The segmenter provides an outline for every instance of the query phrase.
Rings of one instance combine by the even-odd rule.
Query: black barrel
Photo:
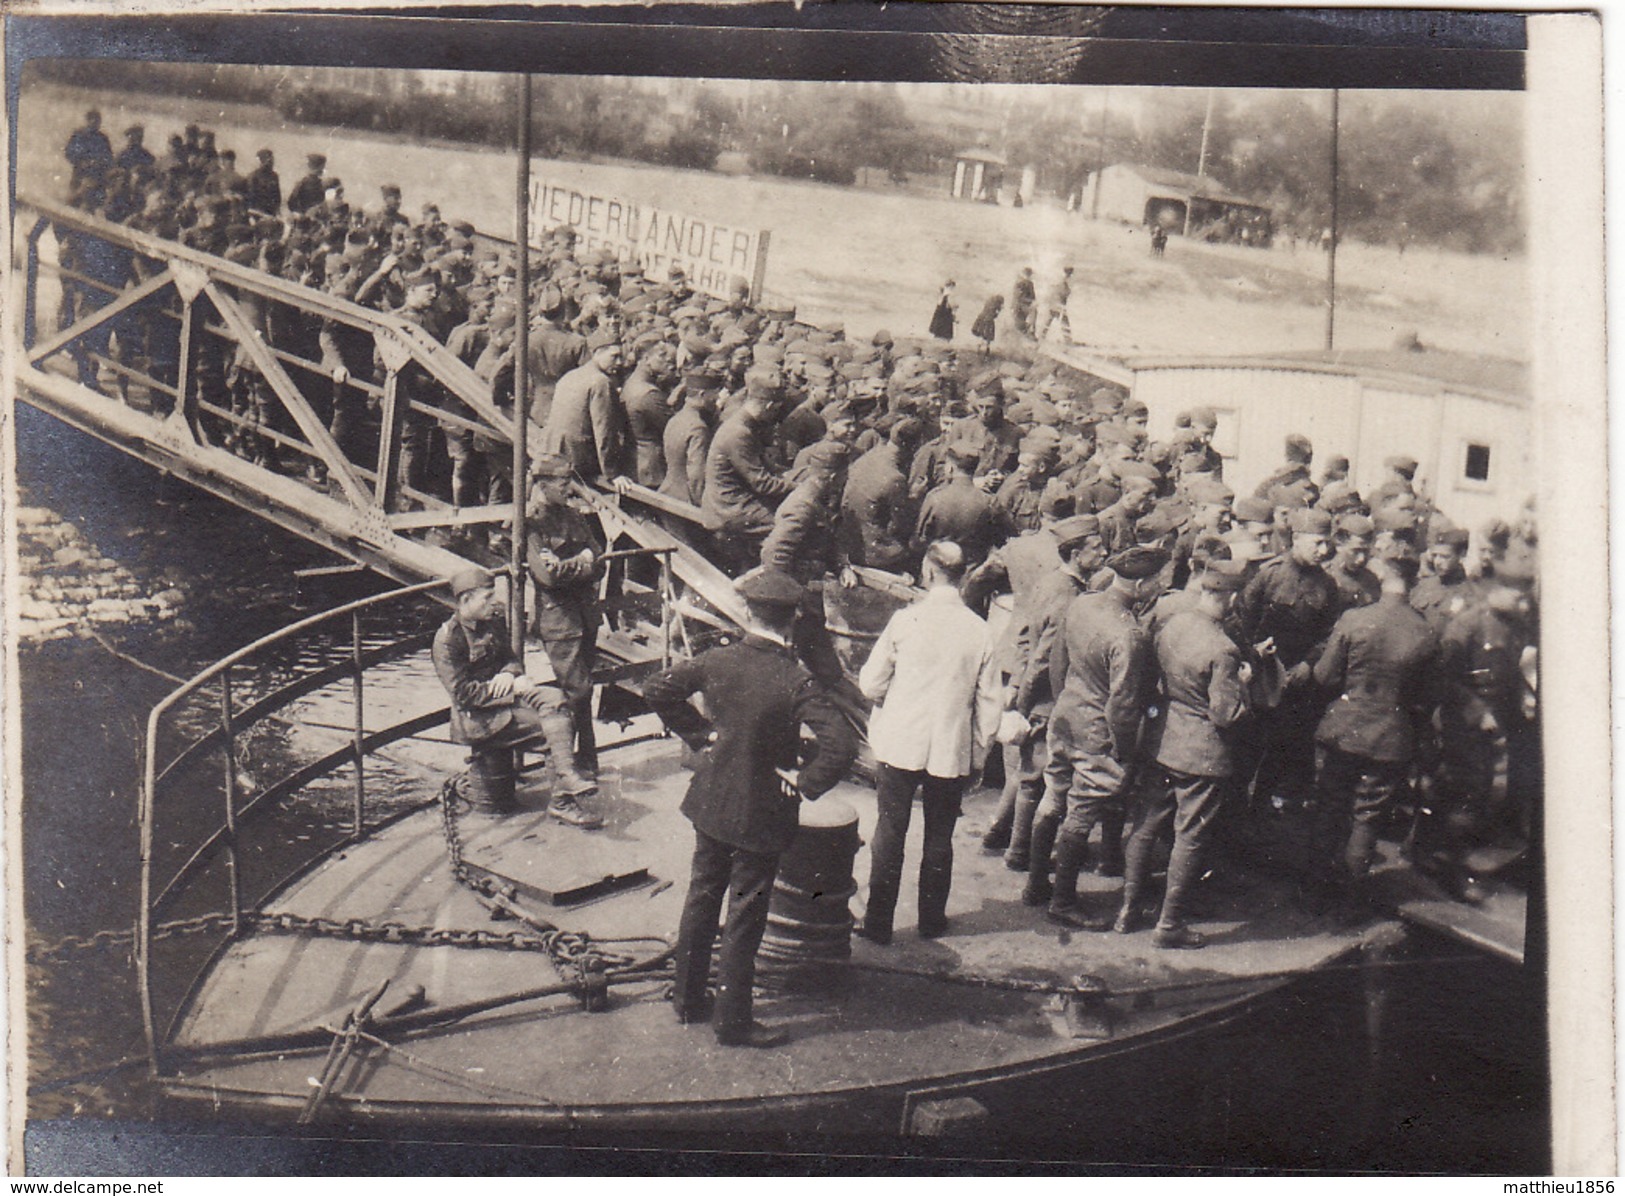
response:
[[[789,849],[782,856],[770,903],[768,927],[758,953],[758,982],[767,988],[807,990],[831,987],[845,981],[845,969],[841,966],[851,955],[850,935],[854,924],[848,904],[856,889],[852,870],[860,842],[856,811],[839,798],[828,797],[800,806],[800,828]]]
[[[510,749],[487,751],[476,751],[471,754],[468,768],[464,774],[462,792],[475,810],[486,813],[507,813],[516,809],[515,788],[515,753]]]

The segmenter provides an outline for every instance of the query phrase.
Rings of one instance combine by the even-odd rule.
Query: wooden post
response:
[[[397,474],[402,427],[406,407],[399,399],[399,371],[391,369],[386,375],[382,408],[381,431],[374,484],[377,509],[386,512],[393,510],[399,489],[399,480]]]
[[[771,230],[763,229],[758,232],[757,251],[754,273],[751,285],[751,303],[760,304],[763,298],[768,253],[771,239]]]

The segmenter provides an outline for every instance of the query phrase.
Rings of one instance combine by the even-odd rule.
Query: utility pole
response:
[[[1101,95],[1102,101],[1100,119],[1100,128],[1098,140],[1097,167],[1091,205],[1091,220],[1099,220],[1100,189],[1103,183],[1103,171],[1106,164],[1106,146],[1109,96],[1109,89],[1103,88]]]
[[[525,650],[525,581],[528,425],[529,413],[528,338],[529,322],[529,206],[531,143],[531,81],[528,74],[521,74],[517,81],[516,109],[517,157],[514,237],[516,248],[516,316],[512,460],[513,511],[510,550],[510,633],[513,652],[523,669]]]
[[[1328,248],[1327,297],[1327,315],[1325,335],[1325,349],[1329,351],[1334,348],[1335,320],[1336,253],[1339,236],[1339,153],[1340,91],[1334,88],[1331,99],[1330,180],[1330,243]]]
[[[1199,152],[1197,175],[1199,180],[1205,176],[1205,172],[1214,102],[1214,89],[1208,88],[1206,106]],[[1186,238],[1190,235],[1192,220],[1191,209],[1195,198],[1194,193],[1187,202],[1183,234]]]

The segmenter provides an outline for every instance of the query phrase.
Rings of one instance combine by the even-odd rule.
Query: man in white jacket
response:
[[[921,570],[926,596],[892,616],[859,675],[859,688],[877,704],[869,721],[868,738],[878,764],[878,818],[872,846],[869,896],[860,935],[882,945],[889,943],[902,872],[904,843],[917,791],[924,807],[924,842],[920,873],[918,932],[923,939],[944,934],[952,868],[952,834],[968,779],[978,772],[999,724],[1003,697],[991,639],[985,622],[965,606],[958,588],[965,571],[965,553],[952,541],[936,541],[927,548]]]

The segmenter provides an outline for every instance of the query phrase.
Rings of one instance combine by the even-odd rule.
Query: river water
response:
[[[1537,1173],[1547,1170],[1546,1051],[1542,989],[1537,977],[1444,943],[1415,941],[1386,979],[1383,1041],[1370,1061],[1349,1050],[1370,1009],[1367,982],[1352,972],[1297,985],[1272,1007],[1201,1049],[1232,1059],[1217,1112],[1212,1090],[1194,1091],[1176,1062],[1126,1078],[1122,1127],[1101,1139],[1098,1112],[1067,1091],[1028,1093],[984,1150],[1004,1160],[1180,1166]],[[30,502],[54,508],[139,576],[186,590],[185,618],[159,632],[128,632],[116,645],[128,655],[180,676],[306,614],[385,588],[386,582],[357,574],[300,581],[294,571],[335,562],[324,551],[153,471],[24,407],[17,408],[19,479]],[[140,735],[149,709],[172,685],[95,644],[57,642],[21,655],[25,904],[31,945],[133,924],[138,872],[136,805]],[[126,947],[70,952],[27,967],[32,1080],[30,1166],[35,1173],[85,1173],[86,1148],[112,1152],[103,1173],[297,1171],[314,1165],[310,1142],[255,1140],[252,1159],[153,1104],[138,1067],[59,1087],[50,1082],[142,1051],[132,962]],[[342,832],[348,818],[348,785],[337,782],[303,796],[274,827],[254,874],[266,883]],[[261,727],[238,759],[247,773],[284,767],[342,744],[347,709],[323,710],[319,700],[301,707],[298,724]],[[433,793],[426,771],[404,760],[369,771],[372,818]],[[356,1141],[343,1156],[329,1140],[320,1157],[323,1168],[423,1169],[430,1160]],[[245,669],[234,687],[239,704],[286,678],[300,659]],[[479,1165],[522,1170],[541,1165],[536,1154],[511,1144],[478,1156]],[[375,634],[433,626],[429,605]],[[178,991],[190,966],[183,951],[160,983]],[[181,729],[209,726],[212,706],[182,712]],[[840,1147],[894,1152],[898,1145],[835,1139]],[[302,663],[345,645],[316,641]],[[139,1163],[161,1144],[164,1164]]]

